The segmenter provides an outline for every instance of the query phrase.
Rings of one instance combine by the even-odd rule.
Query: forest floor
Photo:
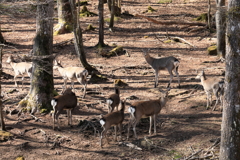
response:
[[[224,63],[210,63],[219,60],[218,56],[208,56],[207,47],[216,43],[216,33],[210,33],[206,27],[173,24],[169,25],[156,24],[139,17],[124,15],[115,22],[113,32],[109,32],[107,21],[104,25],[105,29],[104,43],[110,46],[116,45],[121,46],[126,50],[128,54],[120,54],[109,58],[101,57],[95,46],[98,42],[98,17],[87,17],[81,18],[81,26],[83,30],[84,49],[89,63],[97,68],[108,79],[104,81],[89,81],[86,98],[82,99],[81,85],[75,82],[76,93],[79,98],[79,106],[73,110],[73,127],[67,126],[67,118],[65,113],[60,116],[61,131],[52,130],[52,119],[50,114],[35,114],[43,121],[36,121],[27,114],[18,118],[17,114],[4,113],[6,126],[12,137],[0,142],[0,159],[15,159],[20,156],[28,160],[37,159],[126,159],[158,159],[162,160],[183,159],[192,155],[197,159],[218,159],[219,151],[219,143],[222,114],[218,105],[216,111],[206,108],[206,96],[199,79],[195,79],[198,71],[204,69],[208,77],[218,76],[222,77],[224,70]],[[29,77],[25,81],[23,90],[15,90],[13,78],[14,72],[10,65],[6,63],[7,56],[12,55],[17,59],[29,55],[36,31],[35,9],[26,1],[17,1],[13,3],[9,2],[0,2],[0,21],[5,41],[12,43],[3,49],[3,75],[1,80],[4,110],[15,110],[19,101],[25,97],[30,88]],[[145,61],[141,49],[150,49],[150,56],[158,57],[174,56],[180,60],[179,74],[182,88],[178,88],[177,77],[173,78],[169,99],[166,106],[157,117],[157,135],[148,136],[149,120],[142,119],[136,128],[139,139],[135,140],[131,129],[129,142],[126,140],[127,126],[129,116],[127,109],[131,103],[141,100],[157,99],[160,95],[159,88],[165,90],[169,79],[168,71],[160,71],[158,89],[154,87],[154,72]],[[143,15],[161,22],[173,21],[178,22],[196,22],[192,20],[208,10],[207,0],[178,0],[171,3],[160,4],[155,1],[138,0],[136,1],[122,1],[122,13],[136,14]],[[107,144],[105,139],[103,149],[99,145],[102,128],[98,122],[100,114],[107,114],[107,109],[105,102],[105,98],[114,91],[114,83],[115,79],[121,79],[129,85],[120,88],[121,99],[128,98],[125,113],[125,119],[123,123],[123,136],[121,141],[119,135],[117,143],[113,141],[113,129],[109,129],[108,136],[111,142]],[[59,43],[67,41],[73,38],[73,33],[54,36],[54,52],[64,67],[75,66],[81,66],[72,41],[59,45]],[[58,93],[62,91],[63,80],[58,71],[54,69],[54,83]],[[98,0],[91,0],[87,6],[90,11],[98,13]],[[175,42],[164,43],[170,37],[179,37],[190,43]],[[90,24],[97,28],[93,31],[85,31],[85,28]],[[150,13],[145,13],[149,5],[157,11]],[[109,18],[109,12],[105,3],[105,18]],[[212,0],[212,14],[215,13],[215,1]],[[134,148],[127,146],[131,144],[139,148]],[[97,129],[95,135],[92,125]],[[20,76],[17,83],[21,83]],[[134,96],[138,99],[130,99]],[[55,19],[54,25],[58,24]]]

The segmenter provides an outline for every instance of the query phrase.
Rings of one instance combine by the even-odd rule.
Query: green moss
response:
[[[42,109],[41,108],[40,113],[48,113],[50,111],[47,109]]]
[[[208,20],[208,14],[206,13],[202,13],[202,14],[193,20],[198,21],[202,21],[207,22]]]
[[[93,74],[91,77],[90,81],[93,82],[106,81],[108,80],[107,77],[99,74]]]
[[[172,0],[159,0],[158,3],[161,4],[172,3]]]
[[[217,46],[215,45],[213,46],[211,46],[207,48],[208,55],[217,55]]]
[[[115,16],[114,17],[114,22],[116,22],[120,20],[122,18]],[[110,24],[110,18],[105,18],[104,20],[105,22],[109,22]]]
[[[123,53],[123,47],[121,46],[116,46],[115,48],[108,52],[100,52],[100,54],[101,56],[109,58]]]
[[[148,6],[147,12],[150,13],[155,12],[157,11],[150,6]]]
[[[55,96],[59,95],[57,91],[55,90],[53,90],[53,96]]]
[[[15,159],[17,160],[24,160],[26,159],[22,156],[20,156]]]
[[[171,43],[173,41],[169,39],[170,40],[165,40],[164,43]]]
[[[90,23],[87,27],[86,31],[91,31],[95,30],[96,27],[93,27]]]
[[[87,6],[86,8],[85,4],[80,12],[80,17],[90,17],[97,16],[97,14],[92,12],[88,11]]]
[[[0,141],[5,141],[12,138],[13,136],[10,132],[4,131],[0,131]]]
[[[127,83],[120,79],[116,79],[115,81],[114,79],[114,85],[122,87],[120,86],[124,87],[129,85]]]

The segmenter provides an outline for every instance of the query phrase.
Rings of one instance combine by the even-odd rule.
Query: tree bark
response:
[[[102,47],[104,47],[105,46],[104,41],[104,19],[103,15],[104,7],[104,2],[103,0],[99,0],[99,7],[98,5],[99,13],[99,41],[97,45],[97,46]]]
[[[227,19],[226,38],[226,64],[225,87],[225,92],[223,108],[222,127],[221,132],[220,160],[239,160],[240,158],[240,99],[240,44],[240,28],[238,24],[240,23],[240,0],[229,0],[228,3]]]
[[[75,0],[70,0],[71,10],[72,10],[73,22],[73,26],[74,38],[75,42],[74,44],[76,52],[79,57],[80,61],[85,69],[86,69],[90,72],[95,71],[97,70],[94,68],[87,62],[86,57],[83,46],[82,33],[82,31],[80,27],[80,24],[78,15],[79,11],[76,11],[76,5]]]
[[[3,36],[1,32],[1,25],[0,28],[0,43],[5,43],[5,41]]]
[[[225,58],[226,50],[226,42],[225,38],[226,28],[226,18],[225,9],[223,8],[225,5],[225,0],[217,0],[216,3],[217,3],[216,20],[217,37],[217,51],[219,56]]]
[[[4,131],[2,130],[6,131],[4,120],[3,115],[3,111],[2,110],[3,108],[2,103],[2,99],[0,96],[0,130]],[[0,45],[0,94],[1,92],[1,82],[2,68],[2,55],[3,45]]]
[[[53,59],[52,55],[53,41],[53,0],[46,1],[44,0],[39,0],[37,6],[37,23],[36,36],[34,40],[33,53],[33,64],[31,80],[31,85],[29,94],[21,101],[18,103],[21,107],[24,102],[28,109],[31,110],[31,115],[37,112],[41,109],[45,109],[49,110],[53,109],[50,103],[53,96],[53,92],[54,88],[53,83]]]
[[[109,27],[112,31],[114,24],[115,8],[115,0],[110,1],[112,2],[111,7],[111,14]]]
[[[59,0],[57,1],[58,3],[58,8],[57,6],[58,14],[58,23],[54,28],[54,35],[62,34],[67,33],[73,32],[72,31],[72,26],[73,22],[71,9],[70,5],[69,0]]]

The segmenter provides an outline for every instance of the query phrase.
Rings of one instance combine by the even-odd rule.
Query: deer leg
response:
[[[212,111],[214,111],[216,107],[216,105],[217,105],[220,98],[218,94],[218,90],[213,90],[214,92],[214,94],[216,98],[216,102],[214,106]]]
[[[150,136],[151,134],[152,124],[153,116],[150,116],[149,118],[150,122],[149,133]]]
[[[14,77],[15,84],[15,88],[16,86],[18,89],[18,85],[16,80],[17,76],[16,74]]]
[[[156,127],[156,122],[157,114],[154,114],[153,118],[154,124],[154,134],[156,135],[157,134]]]
[[[178,67],[175,67],[174,71],[178,79],[178,85],[180,88],[180,80],[178,71]]]
[[[120,136],[120,141],[122,141],[122,124],[119,124],[119,128]]]
[[[173,78],[173,74],[172,71],[168,69],[168,71],[170,75],[170,80],[167,87],[168,89],[170,86]]]
[[[114,141],[116,141],[117,137],[117,125],[115,125],[114,128],[115,132]]]
[[[128,125],[128,129],[127,136],[127,140],[129,140],[129,136],[130,128],[133,122],[133,118],[131,114],[130,113],[130,117]]]
[[[74,84],[74,80],[72,78],[71,80],[71,86],[73,90],[74,93],[75,91]]]
[[[206,109],[208,109],[209,108],[209,104],[210,94],[207,90],[206,92],[207,96],[207,104]]]
[[[155,70],[155,83],[154,88],[156,88],[158,84],[158,75],[159,71],[157,70]]]
[[[100,146],[102,149],[102,139],[105,135],[106,132],[105,127],[101,133],[100,140]]]

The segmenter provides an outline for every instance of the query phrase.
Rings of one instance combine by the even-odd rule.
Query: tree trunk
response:
[[[44,0],[40,0],[37,6],[37,23],[36,36],[34,40],[33,53],[33,64],[31,80],[31,85],[29,94],[19,103],[20,107],[24,103],[30,111],[31,109],[31,114],[35,113],[41,109],[48,110],[53,109],[50,103],[53,96],[53,92],[54,88],[53,83],[53,63],[52,65],[53,60],[52,56],[53,40],[53,0],[46,2]]]
[[[2,99],[0,96],[0,130],[4,130],[5,131],[6,130],[3,116],[3,111],[2,110],[3,108],[2,103]],[[2,53],[3,45],[0,45],[0,94],[1,92],[1,82],[2,68]]]
[[[104,47],[105,46],[104,41],[104,19],[103,15],[104,7],[104,2],[103,0],[99,0],[99,7],[98,5],[99,13],[99,41],[97,45],[100,47]]]
[[[115,0],[112,0],[111,9],[111,15],[110,20],[109,29],[112,30],[114,25],[114,21],[115,11]]]
[[[226,50],[226,42],[225,38],[226,26],[226,18],[225,9],[222,7],[225,6],[225,0],[217,0],[216,3],[217,3],[216,20],[217,37],[217,51],[219,56],[225,58]]]
[[[208,15],[207,13],[208,19],[208,27],[210,31],[211,29],[211,2],[212,1],[208,0]]]
[[[70,0],[71,10],[72,10],[73,22],[74,39],[75,41],[74,45],[78,56],[79,56],[80,61],[85,69],[86,69],[90,72],[95,71],[97,70],[94,68],[87,62],[86,57],[83,46],[82,35],[82,31],[80,27],[79,17],[78,16],[79,11],[80,10],[76,11],[76,5],[75,0]]]
[[[60,0],[56,1],[58,2],[58,23],[54,28],[54,35],[62,34],[67,33],[73,32],[72,31],[72,22],[73,22],[71,9],[70,5],[69,0]]]
[[[0,43],[5,43],[5,41],[2,35],[1,30],[1,25],[0,28]]]
[[[240,44],[240,28],[238,24],[240,23],[240,0],[229,0],[228,3],[227,19],[226,38],[226,61],[225,88],[225,92],[223,108],[222,127],[221,137],[220,156],[220,160],[239,160],[240,158],[240,99]]]
[[[107,1],[108,5],[109,11],[112,12],[112,4],[113,2],[111,1],[117,1],[115,2],[114,3],[114,11],[115,9],[114,14],[116,16],[120,16],[121,14],[121,0],[109,0]]]

